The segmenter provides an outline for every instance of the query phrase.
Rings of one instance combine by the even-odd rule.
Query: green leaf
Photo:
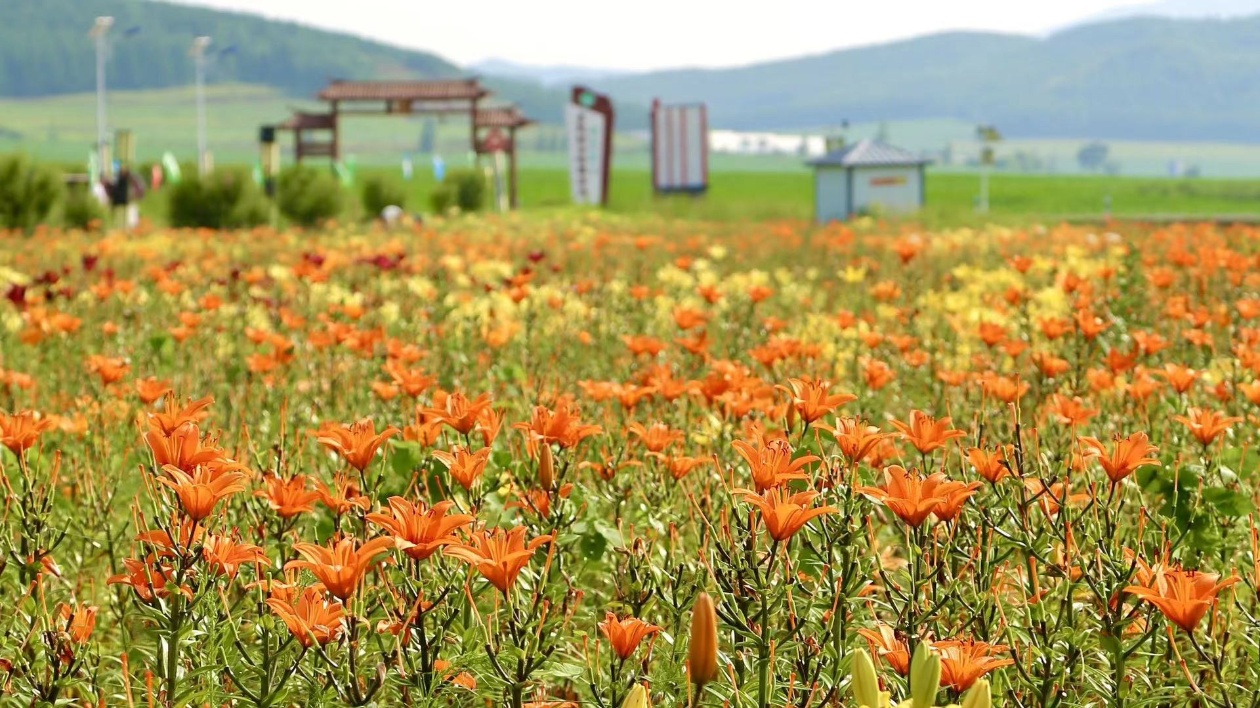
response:
[[[605,536],[597,532],[584,534],[581,538],[580,547],[583,554],[588,560],[595,561],[601,560],[608,546],[608,541]]]
[[[412,441],[395,441],[392,445],[392,453],[390,459],[391,470],[397,475],[402,476],[410,475],[413,470],[418,467],[423,458],[419,443]]]
[[[1236,491],[1220,488],[1205,488],[1202,493],[1204,501],[1218,513],[1228,517],[1235,518],[1247,515],[1254,509],[1254,505],[1248,496]]]
[[[603,519],[595,519],[594,524],[595,530],[609,543],[616,547],[624,546],[624,540],[620,531],[608,521]]]

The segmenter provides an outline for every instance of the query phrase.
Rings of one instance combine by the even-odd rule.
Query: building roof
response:
[[[416,81],[333,81],[319,93],[318,98],[323,101],[433,101],[481,99],[490,92],[475,79]]]
[[[530,119],[523,115],[517,106],[509,106],[483,109],[478,109],[475,115],[475,126],[483,128],[518,128],[534,123]]]
[[[274,126],[278,130],[286,131],[301,130],[323,130],[332,129],[335,125],[335,120],[331,114],[321,114],[296,111],[290,118]]]
[[[874,139],[864,139],[822,156],[807,163],[812,166],[863,167],[915,166],[932,162],[911,152]]]

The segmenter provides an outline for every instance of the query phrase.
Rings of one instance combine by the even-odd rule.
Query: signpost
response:
[[[995,162],[995,152],[992,145],[1002,139],[1000,132],[993,125],[982,125],[977,127],[977,136],[982,144],[980,164],[981,175],[980,194],[977,206],[977,211],[982,214],[987,214],[989,210],[989,173]]]
[[[652,104],[651,118],[652,169],[654,191],[658,193],[704,193],[708,186],[708,133],[707,112],[705,104],[687,104],[663,105],[657,100]]]
[[[565,118],[569,147],[571,198],[575,204],[606,206],[608,201],[614,119],[614,112],[611,100],[605,96],[579,86],[573,88],[570,103],[566,105]]]
[[[494,201],[497,211],[504,212],[509,210],[509,196],[505,181],[505,176],[507,169],[504,155],[512,149],[512,140],[503,130],[496,128],[490,131],[482,141],[480,152],[490,154],[492,158],[494,195]]]

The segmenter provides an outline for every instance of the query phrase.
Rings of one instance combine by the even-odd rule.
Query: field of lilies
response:
[[[1260,409],[1260,229],[1199,226],[918,231],[904,226],[673,222],[640,217],[560,215],[460,219],[388,232],[364,227],[278,232],[0,235],[0,599],[0,704],[99,706],[723,706],[756,708],[911,705],[915,706],[1260,706],[1260,547],[1255,520]]]

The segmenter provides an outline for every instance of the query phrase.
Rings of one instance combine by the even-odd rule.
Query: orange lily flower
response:
[[[227,459],[221,450],[213,446],[203,446],[198,427],[194,422],[180,426],[168,435],[157,429],[152,429],[145,433],[143,437],[153,454],[155,463],[162,468],[169,464],[186,472],[192,472],[199,466],[208,466]]]
[[[46,430],[50,429],[53,425],[53,421],[47,418],[40,417],[37,413],[27,410],[12,415],[0,414],[0,444],[7,448],[20,458],[26,450],[34,446]]]
[[[585,438],[601,433],[603,429],[597,425],[584,424],[578,419],[576,409],[567,402],[558,403],[554,411],[544,406],[535,406],[529,423],[518,423],[514,427],[525,432],[527,448],[531,457],[536,456],[538,443],[556,444],[563,448],[574,448]]]
[[[664,342],[653,337],[642,335],[638,335],[632,336],[628,335],[622,337],[622,340],[634,356],[643,356],[654,357],[664,350],[666,346]]]
[[[995,484],[1007,476],[1011,475],[1012,471],[1005,458],[1005,453],[1000,447],[992,451],[987,451],[980,448],[972,448],[968,450],[967,456],[969,461],[979,475],[991,483]]]
[[[471,490],[483,474],[490,457],[491,449],[487,447],[471,452],[462,447],[457,447],[451,452],[436,449],[432,455],[448,469],[453,479],[467,490]]]
[[[850,464],[858,464],[865,460],[879,444],[894,434],[882,432],[878,427],[869,425],[864,421],[856,417],[842,417],[837,419],[834,427],[820,426],[832,433],[835,437],[843,454]]]
[[[758,508],[769,533],[775,541],[784,541],[789,539],[814,518],[828,514],[836,513],[838,510],[830,506],[812,508],[811,503],[818,494],[812,490],[789,495],[785,495],[781,488],[772,487],[759,494],[750,490],[740,489],[735,490],[735,494],[742,497],[744,501]]]
[[[806,465],[819,460],[818,456],[808,455],[793,459],[791,446],[786,439],[777,438],[758,445],[739,439],[731,444],[749,465],[757,492],[783,485],[792,480],[808,478],[801,470]]]
[[[1083,424],[1095,416],[1100,411],[1088,407],[1080,397],[1070,397],[1056,393],[1047,401],[1047,408],[1049,415],[1061,424],[1076,427]]]
[[[307,489],[308,478],[303,475],[297,475],[287,480],[274,475],[268,475],[263,479],[266,489],[256,491],[254,495],[265,499],[269,507],[282,518],[289,519],[299,514],[312,512],[316,501],[320,499],[320,492]]]
[[[922,454],[927,454],[948,444],[949,440],[966,436],[965,432],[950,428],[951,418],[946,416],[938,420],[920,410],[912,410],[909,424],[894,420],[892,424],[900,431],[902,437],[908,441]]]
[[[89,372],[98,376],[105,385],[116,383],[125,377],[130,370],[130,366],[124,358],[114,358],[97,355],[87,357],[86,365]]]
[[[899,636],[892,626],[877,623],[876,629],[858,628],[857,632],[868,641],[872,656],[880,660],[886,661],[898,674],[905,676],[909,674],[910,658],[907,641]]]
[[[685,456],[667,456],[657,453],[650,453],[650,455],[658,459],[662,460],[665,468],[676,481],[682,479],[698,468],[710,462],[709,458]]]
[[[633,617],[618,619],[614,613],[606,611],[606,619],[598,624],[599,630],[609,639],[614,651],[622,661],[627,660],[636,650],[644,638],[661,631],[660,627]]]
[[[864,379],[868,388],[873,391],[880,391],[897,377],[894,371],[886,362],[879,359],[864,358],[862,362]]]
[[[64,625],[64,630],[75,644],[83,645],[87,644],[96,626],[98,607],[89,605],[72,605],[65,603],[61,603],[58,608],[58,617]]]
[[[994,655],[1010,650],[1006,645],[991,645],[987,643],[970,640],[947,640],[933,643],[941,657],[941,685],[959,693],[965,692],[979,679],[990,672],[1000,668],[1015,664],[1012,658],[998,658]]]
[[[296,543],[293,548],[304,559],[290,561],[284,566],[285,570],[304,569],[311,571],[327,591],[342,601],[347,600],[356,590],[379,555],[394,546],[394,539],[382,537],[368,541],[357,547],[353,538],[345,537],[326,547],[311,543]]]
[[[1143,432],[1136,432],[1125,438],[1116,438],[1114,447],[1109,454],[1103,443],[1094,438],[1083,437],[1079,440],[1091,453],[1097,457],[1106,474],[1113,483],[1118,483],[1140,468],[1149,465],[1160,466],[1159,459],[1150,455],[1159,449],[1150,444],[1148,435]]]
[[[946,499],[940,487],[947,481],[945,475],[939,472],[925,478],[915,472],[909,472],[899,465],[892,465],[884,469],[885,483],[884,487],[861,486],[854,490],[889,508],[906,523],[914,527],[920,526]]]
[[[1024,478],[1024,484],[1028,492],[1032,495],[1031,499],[1037,501],[1047,516],[1055,516],[1064,502],[1074,506],[1090,500],[1090,493],[1069,493],[1064,482],[1055,482],[1048,485],[1042,480],[1038,478]]]
[[[149,405],[172,391],[172,387],[168,381],[156,379],[158,378],[151,376],[144,379],[137,380],[135,384],[137,394],[142,403]]]
[[[106,581],[108,585],[119,584],[131,586],[141,601],[148,603],[157,598],[168,598],[171,593],[171,587],[174,583],[174,569],[156,556],[150,556],[145,561],[128,558],[123,560],[125,572],[111,576]],[[191,601],[193,594],[188,586],[182,586],[177,590]]]
[[[155,529],[142,532],[136,535],[136,541],[153,545],[157,550],[157,555],[164,557],[171,557],[180,555],[195,545],[200,543],[205,534],[205,527],[185,516],[181,518],[177,511],[172,516],[169,526],[165,529]],[[173,539],[172,533],[176,534]]]
[[[1205,447],[1211,444],[1223,433],[1229,430],[1233,423],[1242,421],[1242,417],[1233,417],[1225,416],[1216,411],[1194,407],[1188,409],[1186,416],[1173,416],[1173,420],[1181,423],[1189,428],[1194,437]]]
[[[435,398],[435,406],[425,412],[435,420],[439,420],[460,434],[467,436],[477,427],[483,413],[490,408],[492,401],[489,395],[484,393],[470,401],[464,394],[456,392],[445,396],[445,400],[439,404]]]
[[[487,407],[481,411],[476,424],[475,430],[481,434],[483,444],[487,447],[492,446],[498,435],[501,430],[505,415],[503,411]]]
[[[315,644],[324,645],[338,640],[344,631],[345,623],[344,606],[336,600],[328,601],[316,587],[307,587],[295,601],[290,597],[273,596],[265,601],[271,609],[288,627],[293,635],[303,647],[308,648]]]
[[[847,393],[830,394],[831,383],[826,380],[793,378],[789,380],[790,388],[780,387],[792,394],[792,404],[800,417],[805,423],[810,424],[831,413],[839,406],[857,400],[857,396]]]
[[[982,486],[982,482],[964,482],[953,480],[945,480],[937,487],[935,494],[940,496],[944,500],[936,506],[933,513],[939,520],[947,522],[955,520],[961,513],[963,506],[970,497]]]
[[[1175,392],[1185,394],[1191,389],[1202,372],[1174,363],[1167,363],[1163,369],[1154,371],[1152,375],[1165,379]]]
[[[391,378],[394,384],[410,397],[414,398],[419,396],[437,381],[437,377],[429,375],[418,369],[409,369],[401,362],[397,360],[391,360],[385,366],[385,371]]]
[[[230,579],[235,579],[242,565],[270,566],[271,562],[262,548],[253,544],[243,543],[233,537],[218,535],[210,535],[205,538],[202,547],[202,555],[215,575],[225,575]]]
[[[414,503],[395,495],[389,499],[390,514],[374,513],[366,515],[367,520],[387,530],[393,536],[396,547],[415,560],[424,560],[442,547],[459,542],[453,532],[471,523],[475,517],[464,514],[446,515],[455,503],[446,500],[427,509],[422,502]]]
[[[160,432],[164,436],[168,437],[175,431],[185,425],[197,425],[208,415],[205,411],[214,401],[213,397],[207,396],[190,403],[179,410],[172,412],[149,412],[147,417],[150,429]]]
[[[338,474],[334,479],[334,483],[331,488],[319,479],[315,481],[316,492],[323,503],[338,516],[342,515],[354,508],[365,510],[371,507],[371,500],[361,494],[357,481],[350,474]]]
[[[246,490],[245,475],[237,469],[220,470],[207,466],[198,466],[192,475],[172,465],[167,465],[162,468],[170,478],[160,478],[159,481],[174,490],[178,497],[185,514],[194,521],[200,521],[209,516],[218,503],[236,493]]]
[[[1154,605],[1172,622],[1191,634],[1207,612],[1216,603],[1219,592],[1242,580],[1235,575],[1220,581],[1220,574],[1183,569],[1179,567],[1164,568],[1158,566],[1137,579],[1144,584],[1126,586],[1125,590]]]
[[[329,449],[337,453],[349,464],[361,473],[365,470],[382,445],[391,437],[399,433],[399,429],[391,426],[377,434],[372,419],[365,418],[348,425],[327,425],[317,433],[317,441]]]
[[[506,597],[515,583],[520,573],[533,556],[537,548],[553,539],[552,535],[543,535],[526,542],[525,537],[527,531],[524,526],[518,526],[509,531],[499,528],[490,530],[482,529],[472,534],[466,542],[445,547],[444,554],[463,561],[473,567]]]
[[[684,437],[684,432],[672,429],[667,425],[660,422],[652,423],[649,427],[637,422],[632,422],[627,427],[627,431],[639,439],[650,453],[661,453]]]

